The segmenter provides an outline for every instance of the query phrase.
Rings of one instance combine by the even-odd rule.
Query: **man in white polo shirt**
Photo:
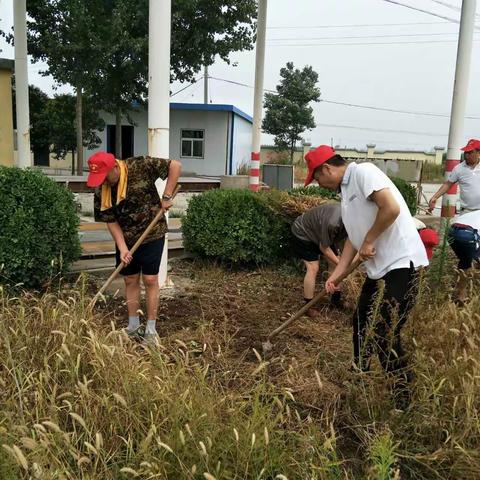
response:
[[[429,210],[432,211],[435,207],[437,200],[446,193],[454,184],[458,182],[460,189],[460,195],[461,211],[465,213],[471,211],[480,210],[480,140],[472,139],[462,149],[464,152],[464,160],[455,167],[450,173],[448,179],[433,196],[429,203]]]
[[[427,255],[404,199],[392,182],[383,172],[371,163],[349,164],[330,147],[323,145],[305,155],[308,168],[307,185],[315,179],[321,187],[341,192],[342,219],[348,236],[340,261],[326,283],[326,290],[330,293],[336,290],[334,281],[346,271],[357,253],[364,262],[367,275],[353,319],[353,343],[355,365],[362,370],[368,370],[370,357],[374,343],[382,366],[388,372],[394,374],[395,398],[403,407],[410,396],[407,387],[409,376],[407,356],[401,345],[400,332],[414,303],[416,294],[416,271],[419,267],[428,265]],[[383,300],[379,310],[380,317],[374,326],[375,342],[365,336],[381,279],[385,284]]]

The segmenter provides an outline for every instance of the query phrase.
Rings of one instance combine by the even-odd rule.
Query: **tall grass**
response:
[[[314,378],[297,378],[323,394],[313,395],[310,403],[296,400],[296,392],[272,380],[269,362],[258,355],[254,369],[226,358],[233,338],[206,324],[204,344],[184,341],[162,342],[158,348],[145,348],[129,340],[110,320],[111,312],[89,313],[85,307],[89,299],[81,280],[72,290],[38,296],[27,294],[14,298],[0,291],[0,446],[0,478],[6,480],[26,478],[43,479],[286,479],[336,480],[345,479],[479,479],[480,475],[480,301],[478,279],[472,278],[472,300],[459,310],[448,296],[455,277],[445,268],[441,285],[432,287],[429,275],[421,275],[419,300],[404,331],[412,356],[414,378],[412,405],[404,412],[394,410],[390,393],[391,383],[375,362],[370,373],[350,373],[334,351],[329,352],[323,365],[318,359]],[[280,367],[296,376],[295,359],[282,358]],[[341,393],[328,393],[321,381],[334,380]],[[349,282],[348,296],[358,295],[358,284]]]
[[[206,344],[199,349],[179,341],[174,348],[161,347],[148,349],[130,341],[123,332],[87,312],[84,288],[80,286],[60,297],[48,293],[40,297],[26,295],[20,298],[9,298],[2,292],[0,299],[0,351],[2,408],[0,414],[0,466],[1,478],[89,479],[158,478],[184,479],[311,478],[324,479],[347,478],[341,460],[336,456],[335,431],[299,412],[291,391],[275,388],[266,380],[263,360],[251,375],[251,381],[245,382],[237,371],[222,370],[222,344]]]
[[[431,162],[424,162],[423,166],[422,177],[423,182],[444,182],[444,164],[438,164]]]

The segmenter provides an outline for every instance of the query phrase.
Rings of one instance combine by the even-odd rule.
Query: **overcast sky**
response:
[[[265,89],[274,89],[279,79],[279,69],[291,60],[298,69],[310,64],[318,74],[322,101],[314,106],[316,128],[303,136],[315,145],[323,143],[362,148],[368,143],[375,143],[378,148],[393,148],[430,150],[434,145],[447,146],[449,118],[431,116],[403,114],[336,104],[327,102],[338,102],[365,106],[434,114],[450,114],[456,54],[456,44],[459,25],[448,20],[393,4],[383,0],[269,0],[265,79]],[[480,13],[477,5],[477,27],[473,49],[467,115],[479,118],[465,120],[464,139],[480,136]],[[219,60],[209,69],[212,77],[252,85],[254,81],[254,49],[252,51],[232,54],[231,58],[238,66],[230,66]],[[210,81],[211,102],[233,104],[250,115],[253,109],[253,89],[214,79]],[[403,3],[444,16],[459,20],[461,0],[395,0]],[[54,80],[40,75],[41,65],[31,63],[28,81],[53,95]],[[199,82],[171,98],[173,102],[203,102],[203,84]],[[13,0],[0,0],[0,29],[9,31],[13,21]],[[13,58],[13,49],[1,40],[2,57]],[[185,85],[174,83],[171,92],[176,92]],[[62,86],[58,91],[71,91],[70,86]],[[271,139],[266,136],[262,140],[268,143]]]

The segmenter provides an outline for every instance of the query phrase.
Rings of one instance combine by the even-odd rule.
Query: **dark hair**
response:
[[[329,165],[337,167],[343,166],[347,164],[347,162],[341,155],[337,154],[336,154],[323,164],[315,168],[314,172],[313,173],[313,178],[315,178],[315,173],[325,165]]]
[[[342,166],[346,165],[347,161],[340,155],[338,154],[336,154],[332,157],[326,162],[324,163],[333,166]]]

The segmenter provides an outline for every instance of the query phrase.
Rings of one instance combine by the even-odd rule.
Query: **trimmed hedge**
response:
[[[192,198],[188,206],[186,214],[182,219],[182,232],[186,249],[203,257],[217,259],[237,264],[262,264],[275,263],[289,255],[289,247],[292,237],[290,225],[296,215],[285,214],[293,209],[287,209],[293,197],[300,203],[307,204],[305,200],[312,196],[319,196],[327,200],[338,199],[338,195],[334,192],[315,186],[292,189],[288,192],[271,191],[254,193],[249,190],[212,190]],[[402,179],[395,178],[391,179],[404,197],[412,214],[416,211],[416,197],[415,188]]]
[[[400,178],[396,177],[391,177],[392,181],[400,192],[404,199],[409,209],[412,216],[416,214],[417,210],[417,193],[415,188],[408,182]]]
[[[289,223],[268,206],[269,193],[256,194],[248,190],[227,190],[215,189],[196,196],[190,200],[186,214],[182,220],[182,232],[186,249],[203,257],[214,258],[234,263],[249,263],[260,264],[273,263],[282,257],[290,237]]]
[[[333,199],[338,200],[339,198],[338,194],[331,190],[327,189],[314,185],[310,186],[293,188],[287,191],[289,195],[296,196],[319,196],[326,199]]]
[[[11,285],[21,284],[28,288],[38,288],[54,276],[66,270],[80,256],[80,244],[78,236],[79,221],[74,204],[73,194],[40,172],[0,166],[0,284]]]

